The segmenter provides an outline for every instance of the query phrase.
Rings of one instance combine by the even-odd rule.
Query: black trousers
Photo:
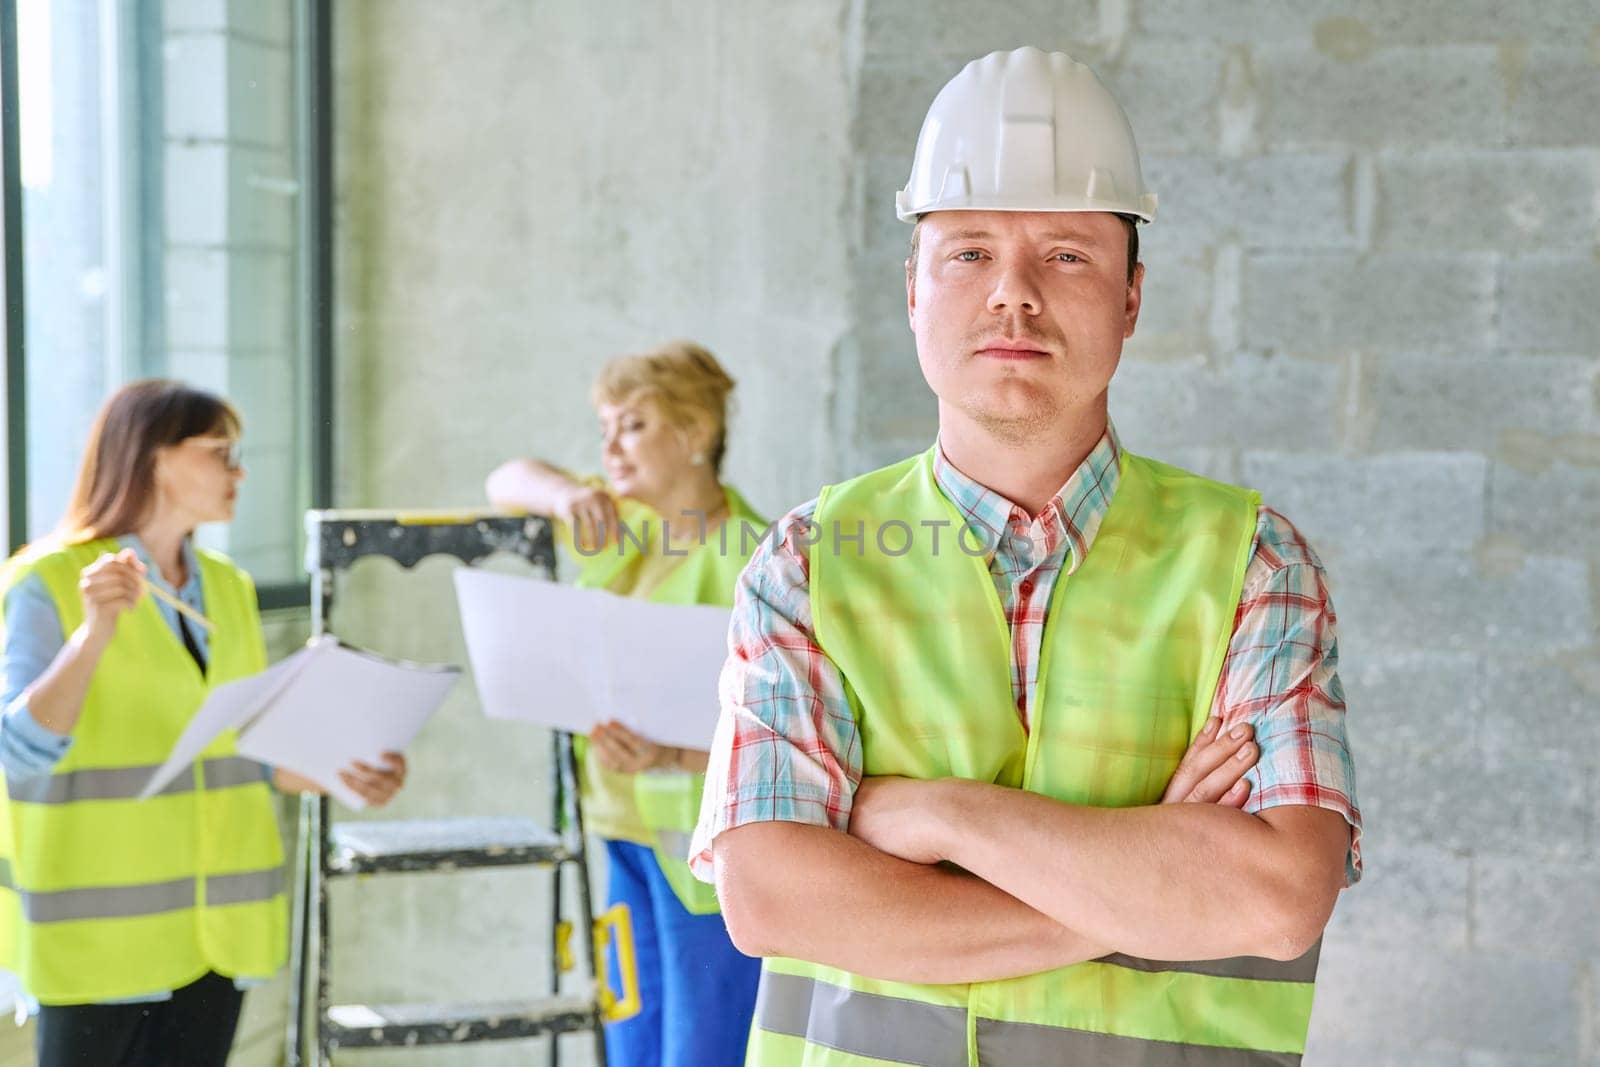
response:
[[[211,973],[176,991],[169,1001],[139,1004],[42,1006],[37,1021],[36,1048],[39,1067],[225,1067],[239,1018],[243,995],[229,978]]]

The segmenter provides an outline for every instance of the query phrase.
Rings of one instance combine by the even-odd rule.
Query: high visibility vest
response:
[[[1257,523],[1258,495],[1124,453],[1119,485],[1091,550],[1072,575],[1061,574],[1052,593],[1028,729],[1018,717],[1012,686],[1010,632],[978,538],[963,533],[964,518],[935,484],[931,452],[824,491],[816,511],[818,539],[811,549],[810,590],[817,639],[853,693],[866,775],[953,776],[1025,789],[1078,805],[1117,807],[1155,804],[1211,710]],[[808,1067],[902,1063],[947,1067],[1033,1067],[1040,1064],[1245,1067],[1298,1063],[1309,1023],[1317,955],[1289,963],[1250,958],[1170,963],[1118,955],[1011,980],[955,985],[919,985],[876,980],[794,959],[765,960],[748,1063]]]
[[[212,971],[231,977],[269,976],[285,962],[288,941],[283,854],[272,796],[260,764],[236,755],[234,731],[226,731],[165,789],[147,801],[136,798],[148,779],[167,757],[213,686],[263,670],[265,654],[252,581],[222,556],[197,551],[206,614],[214,623],[205,675],[148,596],[124,613],[93,675],[70,748],[51,775],[6,782],[0,827],[0,961],[19,974],[23,986],[44,1004],[81,1004],[136,997],[181,987]],[[77,584],[81,570],[118,544],[107,540],[48,551],[10,564],[7,587],[32,573],[43,580],[68,637],[84,620]]]
[[[713,914],[719,910],[714,887],[695,879],[686,863],[690,840],[697,821],[705,779],[700,773],[658,772],[619,774],[600,767],[583,739],[579,739],[580,783],[586,829],[598,835],[648,844],[679,900],[693,914]],[[727,488],[728,520],[717,530],[707,531],[705,543],[695,545],[644,598],[656,603],[732,606],[737,578],[767,531],[767,524],[734,489]],[[606,589],[626,580],[644,544],[660,551],[661,524],[653,514],[636,506],[620,517],[632,536],[587,558],[575,583],[582,587]],[[707,700],[716,701],[716,679],[707,679]]]

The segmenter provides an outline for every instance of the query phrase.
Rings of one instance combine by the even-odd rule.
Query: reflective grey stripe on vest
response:
[[[1298,1054],[1158,1041],[1040,1025],[979,1018],[975,1023],[979,1062],[986,1067],[1031,1067],[1038,1064],[1092,1064],[1096,1067],[1299,1067],[1302,1057]]]
[[[755,1026],[769,1032],[803,1038],[809,1042],[845,1052],[918,1067],[967,1067],[967,1009],[963,1006],[945,1006],[850,990],[810,978],[762,971],[755,1012]]]
[[[850,990],[815,979],[763,971],[755,1011],[755,1025],[762,1030],[794,1037],[851,1054],[922,1067],[967,1067],[966,1009]],[[1298,1054],[1148,1040],[1035,1024],[979,1018],[976,1022],[979,1061],[986,1067],[1032,1067],[1039,1064],[1093,1064],[1097,1067],[1298,1067],[1302,1057]]]
[[[188,877],[161,882],[40,892],[19,891],[23,911],[29,922],[44,923],[90,919],[125,918],[187,909],[196,906],[196,879]],[[284,868],[279,866],[265,870],[207,877],[205,883],[206,899],[211,907],[271,900],[284,890]]]
[[[691,836],[681,831],[675,830],[655,830],[655,834],[658,847],[673,858],[687,862],[689,852],[691,845]]]
[[[209,906],[223,906],[269,900],[284,891],[284,868],[280,866],[259,871],[209,876],[206,880],[206,899]]]
[[[9,796],[14,801],[51,805],[90,801],[135,799],[162,764],[150,764],[111,768],[88,768],[7,782]],[[202,763],[206,788],[212,790],[255,784],[266,781],[261,764],[241,756],[206,760]],[[156,795],[161,796],[177,795],[193,791],[193,778],[187,773],[181,773]]]
[[[195,900],[195,878],[183,878],[162,882],[123,886],[74,889],[49,892],[20,892],[22,907],[28,922],[43,923],[100,918],[120,918],[161,913],[193,907]]]
[[[235,756],[204,760],[202,764],[204,786],[208,791],[267,783],[267,777],[262,763],[243,757]]]
[[[1203,961],[1181,962],[1157,961],[1117,954],[1108,955],[1093,961],[1151,973],[1174,972],[1189,973],[1212,977],[1295,983],[1314,983],[1318,967],[1321,943],[1320,938],[1304,955],[1292,961],[1279,961],[1256,957],[1242,957]]]

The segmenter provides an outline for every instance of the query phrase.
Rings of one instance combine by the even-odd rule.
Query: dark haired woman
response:
[[[270,977],[283,964],[287,943],[283,857],[270,789],[316,790],[306,779],[238,757],[229,730],[157,797],[137,800],[142,785],[167,756],[212,686],[263,670],[265,654],[253,582],[223,556],[194,546],[191,536],[197,524],[231,519],[240,479],[238,414],[222,399],[169,380],[134,382],[112,396],[96,418],[66,515],[55,532],[10,561],[4,572],[4,712],[0,719],[0,766],[5,772],[7,818],[0,820],[0,860],[10,864],[9,884],[0,889],[0,950],[40,1005],[37,1045],[39,1065],[225,1065],[246,987]],[[391,753],[387,767],[353,766],[345,781],[374,805],[387,802],[404,780],[405,762]]]

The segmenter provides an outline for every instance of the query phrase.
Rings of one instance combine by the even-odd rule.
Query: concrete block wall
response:
[[[1113,411],[1129,447],[1260,489],[1311,536],[1332,573],[1366,834],[1367,879],[1342,901],[1326,942],[1310,1065],[1600,1065],[1600,639],[1595,632],[1600,569],[1600,267],[1600,13],[1580,0],[1524,5],[1347,0],[1029,0],[1003,5],[854,0],[825,4],[549,4],[367,0],[339,5],[341,502],[353,506],[470,504],[488,467],[521,451],[590,470],[596,444],[583,397],[600,361],[668,336],[706,340],[740,381],[729,476],[771,514],[813,495],[817,485],[926,446],[935,417],[904,323],[901,266],[908,232],[891,214],[923,113],[939,85],[975,54],[1025,43],[1069,50],[1092,63],[1130,111],[1162,212],[1145,237],[1145,313],[1113,389]],[[391,887],[341,912],[339,984],[358,995],[404,995],[431,978],[469,992],[505,988],[508,959],[535,966],[542,886]],[[423,736],[402,813],[533,811],[543,802],[543,747],[482,723],[465,692]],[[459,658],[445,567],[413,577],[377,571],[354,582],[342,610],[355,639],[419,658]],[[406,1063],[527,1062],[527,1047],[406,1057]]]

